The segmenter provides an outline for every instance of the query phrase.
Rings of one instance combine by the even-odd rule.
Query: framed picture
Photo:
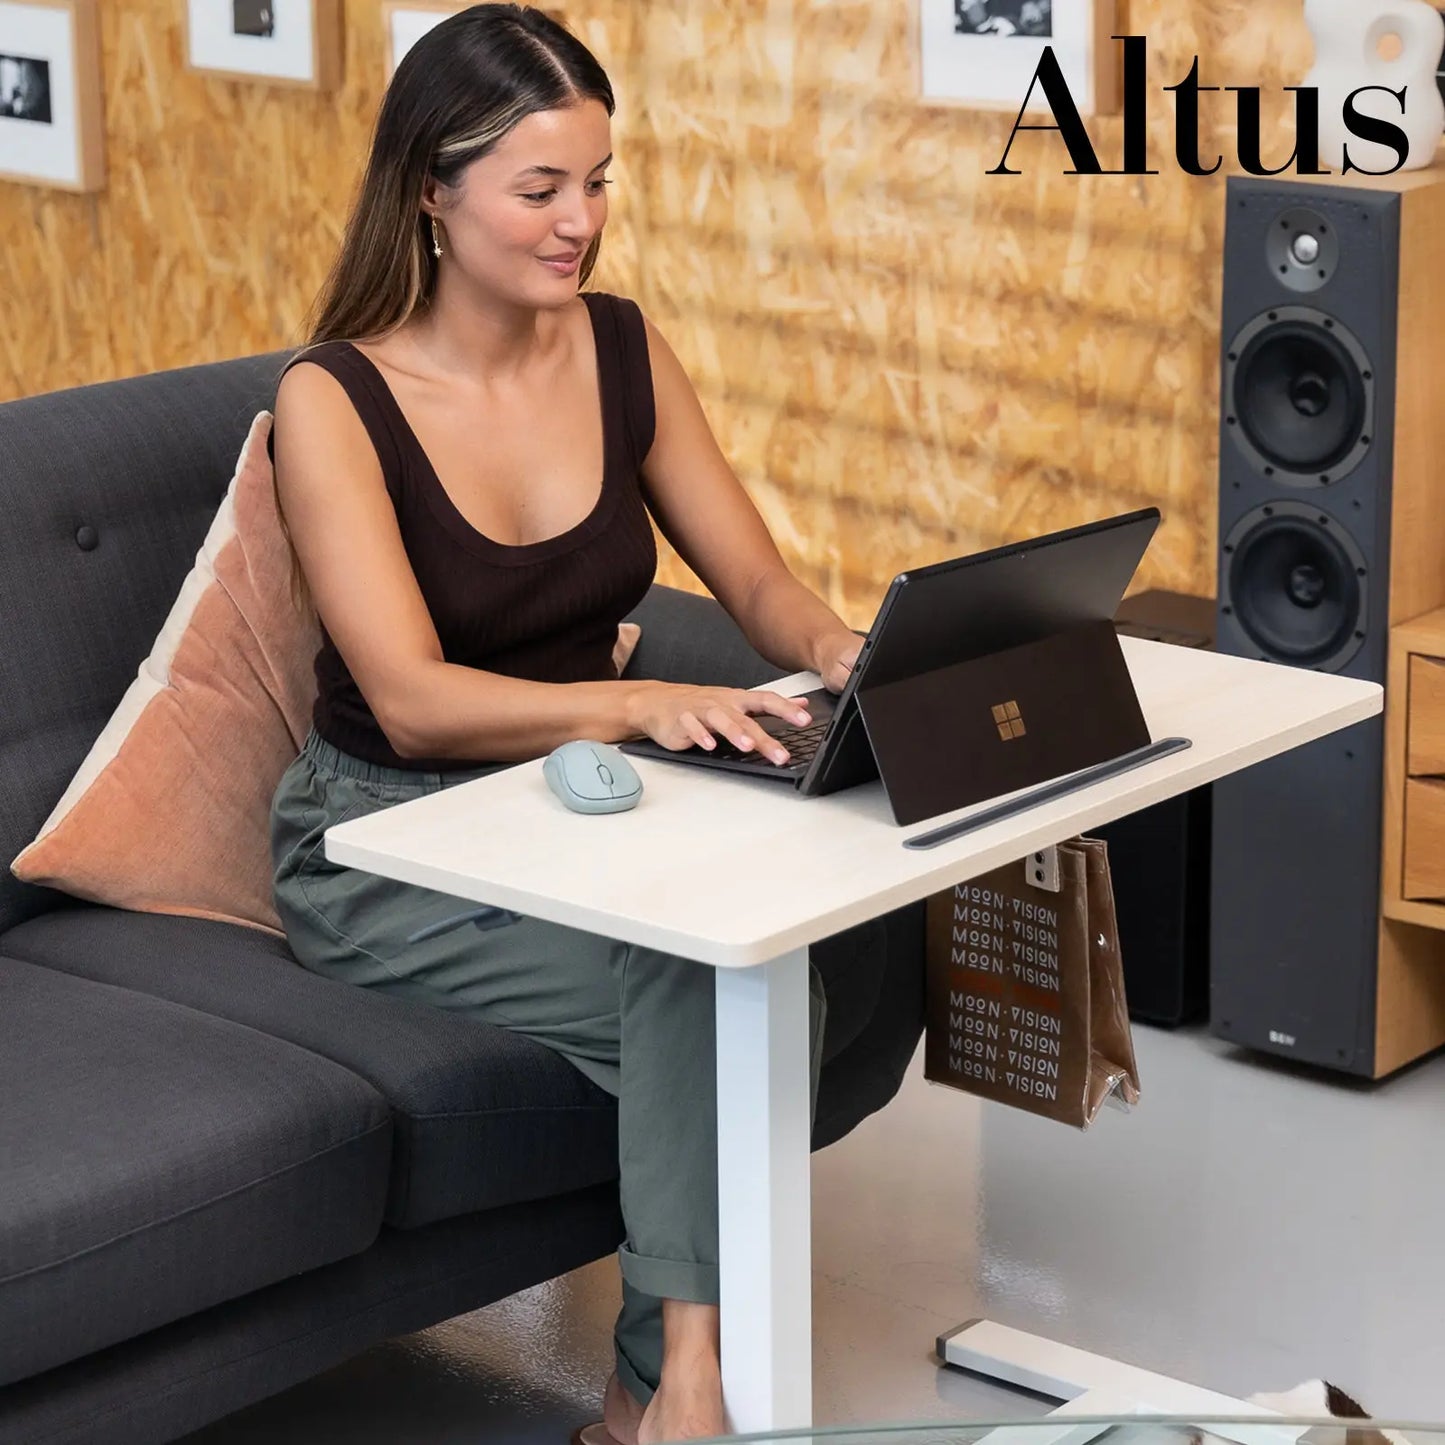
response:
[[[332,90],[340,84],[342,64],[342,0],[186,0],[186,62],[190,69],[231,79],[256,80],[320,90]]]
[[[386,77],[389,81],[399,63],[421,37],[450,15],[468,7],[465,0],[455,3],[451,0],[383,0],[382,6],[386,51]]]
[[[99,35],[95,0],[0,0],[0,179],[51,186],[78,192],[94,191],[103,188],[105,166]]]
[[[383,0],[382,9],[386,51],[386,77],[389,81],[399,63],[422,36],[450,15],[469,7],[471,0]],[[563,12],[554,6],[540,5],[541,10],[560,24],[566,24]]]
[[[1115,113],[1120,109],[1118,43],[1111,38],[1117,28],[1117,0],[918,0],[922,100],[1018,113],[1027,95],[1029,114],[1048,114],[1048,104],[1037,85],[1029,90],[1046,47],[1051,47],[1082,115]]]

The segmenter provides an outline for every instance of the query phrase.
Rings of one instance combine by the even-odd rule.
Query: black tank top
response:
[[[563,683],[617,679],[612,659],[618,624],[641,600],[654,580],[658,553],[638,474],[655,435],[654,397],[644,322],[635,302],[603,293],[583,293],[595,339],[604,441],[604,467],[600,497],[592,512],[571,530],[540,542],[514,546],[499,544],[473,528],[451,501],[379,369],[350,342],[324,342],[292,360],[318,363],[341,382],[376,450],[409,559],[448,662],[531,681]],[[496,760],[405,758],[394,751],[324,626],[315,665],[318,692],[312,716],[316,732],[343,752],[381,765],[414,771],[460,769]]]

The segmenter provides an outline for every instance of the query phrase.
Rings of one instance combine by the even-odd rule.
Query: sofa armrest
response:
[[[714,599],[655,584],[628,619],[641,625],[642,637],[623,675],[630,679],[645,679],[688,684],[749,688],[789,675],[756,652],[727,612]]]

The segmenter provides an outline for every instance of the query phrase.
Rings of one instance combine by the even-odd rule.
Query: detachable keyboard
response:
[[[800,728],[787,728],[769,733],[789,751],[789,765],[810,764],[820,746],[831,721],[822,721]],[[756,759],[760,765],[770,767],[777,766],[755,749],[743,750],[724,738],[717,737],[715,749],[706,750],[696,747],[688,751],[706,752],[708,756],[742,761]]]

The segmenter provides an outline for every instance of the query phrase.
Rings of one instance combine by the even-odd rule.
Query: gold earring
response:
[[[440,258],[443,254],[437,218],[433,215],[430,220],[433,243],[433,252],[435,257]]]

